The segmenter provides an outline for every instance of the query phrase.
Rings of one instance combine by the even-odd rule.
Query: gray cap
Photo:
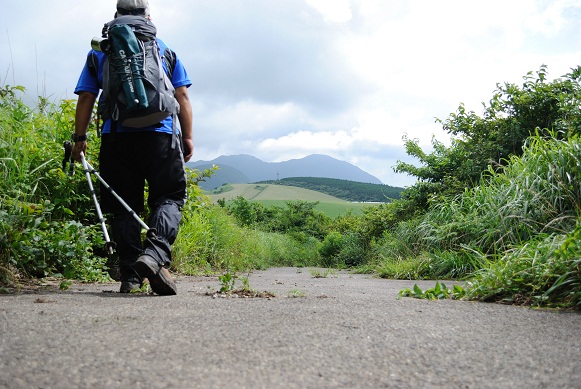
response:
[[[143,10],[143,15],[148,16],[150,15],[149,2],[148,0],[117,0],[117,12],[122,15],[129,14],[133,14],[134,11],[138,11]]]

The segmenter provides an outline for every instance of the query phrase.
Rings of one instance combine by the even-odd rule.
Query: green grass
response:
[[[401,223],[386,235],[378,250],[380,258],[375,269],[383,276],[439,279],[443,277],[467,279],[466,298],[541,306],[581,307],[580,255],[581,251],[579,243],[581,212],[581,142],[576,136],[568,140],[546,139],[536,136],[530,138],[521,157],[512,157],[502,173],[490,171],[481,181],[480,185],[452,199],[440,199],[426,214],[406,223]]]
[[[316,201],[324,201],[349,203],[346,201],[320,192],[291,186],[264,184],[232,184],[227,186],[232,189],[216,194],[208,193],[209,197],[215,202],[220,199],[231,200],[239,196],[241,196],[249,200],[293,200]]]
[[[288,235],[276,233],[267,233],[252,229],[238,226],[232,216],[228,215],[223,208],[216,206],[208,206],[184,215],[184,219],[177,239],[173,247],[173,254],[172,269],[180,273],[189,275],[214,274],[221,271],[235,272],[243,272],[253,269],[264,269],[277,266],[319,266],[321,261],[318,249],[318,243],[313,237],[300,242]]]
[[[284,208],[287,201],[297,201],[299,200],[320,203],[314,208],[332,218],[349,213],[350,212],[355,215],[362,215],[363,211],[366,207],[375,206],[371,203],[354,203],[331,196],[315,191],[296,187],[279,185],[263,184],[229,184],[226,189],[222,189],[219,193],[212,193],[208,194],[212,202],[215,203],[219,200],[223,199],[227,202],[232,200],[239,196],[243,197],[249,201],[258,202],[267,207],[271,207],[276,206]]]
[[[78,170],[74,176],[69,176],[60,169],[64,153],[63,141],[70,139],[74,118],[74,102],[65,99],[58,106],[40,98],[38,107],[31,108],[23,103],[20,97],[25,88],[7,86],[0,89],[0,283],[9,283],[12,273],[25,277],[55,276],[90,281],[109,280],[105,266],[106,259],[99,255],[103,243],[84,175]],[[99,147],[94,138],[95,132],[90,132],[92,157]]]

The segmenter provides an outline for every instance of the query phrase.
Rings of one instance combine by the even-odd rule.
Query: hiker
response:
[[[116,99],[121,92],[119,87],[113,88],[114,83],[122,83],[124,79],[115,79],[117,70],[107,67],[115,61],[104,53],[93,49],[89,53],[75,90],[78,97],[75,120],[74,146],[72,151],[73,159],[79,162],[87,147],[87,131],[92,115],[93,107],[101,90],[98,110],[103,118],[101,145],[99,156],[99,169],[102,177],[121,198],[138,214],[144,211],[145,181],[148,185],[149,226],[156,234],[152,237],[148,236],[142,243],[140,223],[101,185],[100,196],[103,212],[112,214],[111,231],[118,255],[121,285],[120,292],[125,293],[141,289],[143,280],[147,278],[153,291],[159,295],[174,295],[178,292],[175,283],[167,269],[171,261],[171,246],[176,238],[181,217],[181,210],[186,200],[186,178],[184,165],[191,157],[193,152],[192,127],[192,110],[187,90],[191,82],[183,65],[173,51],[154,34],[149,43],[156,44],[160,53],[168,87],[171,92],[167,105],[171,107],[173,100],[176,109],[165,113],[166,118],[154,124],[137,127],[121,120],[124,111],[134,115],[140,110],[128,111]],[[128,20],[156,31],[150,17],[148,0],[118,0],[115,19],[105,26],[104,31],[112,31],[116,21]],[[133,36],[139,36],[136,26]],[[149,61],[147,66],[155,66],[154,62]]]

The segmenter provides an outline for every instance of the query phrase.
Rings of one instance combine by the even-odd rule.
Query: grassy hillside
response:
[[[370,206],[370,204],[354,203],[315,191],[292,186],[264,184],[230,184],[222,187],[218,190],[208,193],[214,204],[221,199],[229,201],[241,196],[250,201],[255,201],[260,202],[267,206],[277,206],[284,207],[287,201],[295,201],[300,200],[312,202],[319,202],[316,209],[331,217],[335,217],[350,211],[354,214],[361,214],[364,208]]]

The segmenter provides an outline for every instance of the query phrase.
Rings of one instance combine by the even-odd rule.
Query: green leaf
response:
[[[416,297],[420,297],[424,294],[421,289],[416,283],[413,288],[414,294],[415,292]]]
[[[72,285],[72,281],[68,281],[62,281],[59,286],[59,289],[62,290],[68,290],[71,285]]]

